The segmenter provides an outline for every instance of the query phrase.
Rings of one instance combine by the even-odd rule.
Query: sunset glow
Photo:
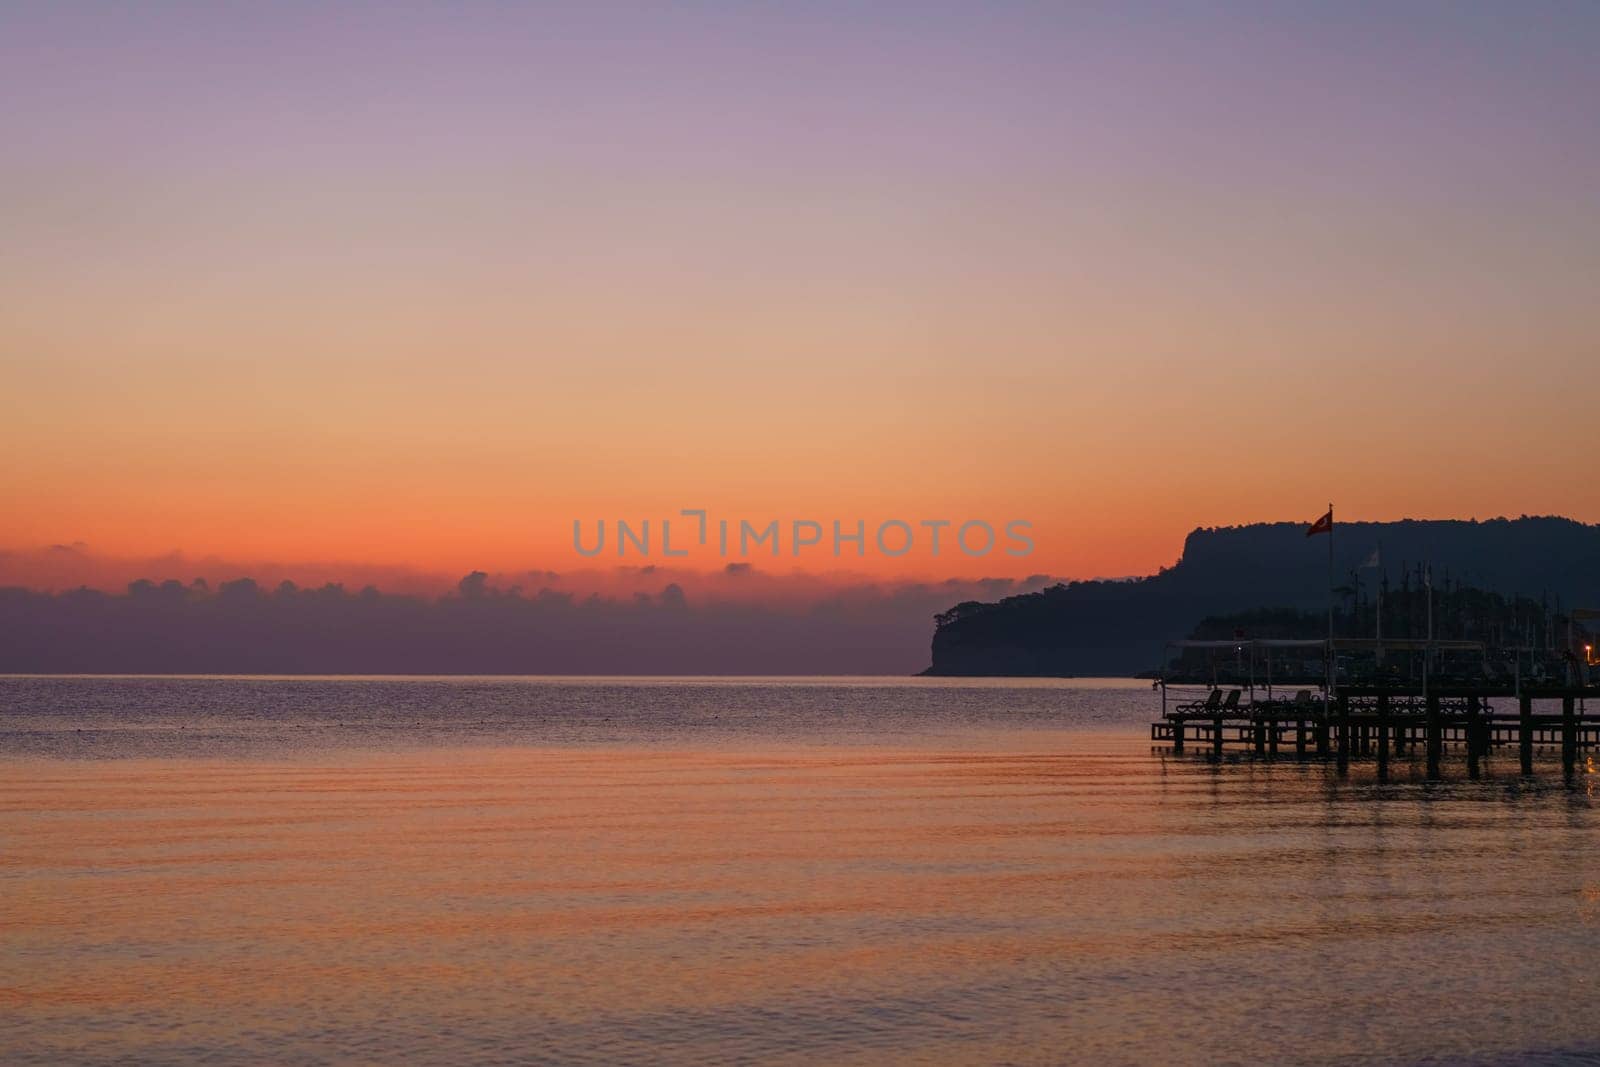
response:
[[[1030,559],[870,558],[857,568],[885,575],[1143,574],[1173,560],[1193,526],[1306,517],[1332,497],[1355,519],[1545,513],[1600,520],[1600,488],[1558,461],[1582,447],[1600,246],[1593,54],[1570,26],[1520,10],[1436,20],[1429,5],[1394,11],[1243,9],[1201,22],[1182,11],[882,8],[844,21],[818,9],[409,8],[116,10],[14,5],[0,19],[3,126],[0,376],[0,545],[17,550],[80,542],[110,557],[182,552],[246,561],[363,562],[443,572],[570,568],[573,519],[674,514],[685,506],[754,518],[1019,517],[1033,521],[1038,547]]]

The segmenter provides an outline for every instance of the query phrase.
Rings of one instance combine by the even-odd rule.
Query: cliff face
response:
[[[937,616],[929,675],[1125,675],[1156,667],[1165,641],[1182,637],[1206,616],[1266,607],[1318,610],[1326,604],[1328,545],[1326,537],[1306,538],[1302,522],[1193,530],[1177,565],[1156,575],[1132,581],[1074,583],[993,603],[967,602]],[[1383,568],[1358,572],[1369,593],[1381,572],[1393,583],[1422,560],[1431,564],[1435,582],[1458,581],[1505,594],[1559,597],[1566,606],[1600,607],[1600,527],[1554,517],[1516,519],[1337,523],[1333,537],[1335,586],[1351,583],[1351,573],[1381,545]]]

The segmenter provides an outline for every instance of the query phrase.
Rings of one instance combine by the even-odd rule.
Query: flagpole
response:
[[[1381,540],[1378,549],[1379,564],[1378,569],[1379,573],[1375,581],[1376,590],[1375,649],[1375,670],[1381,676],[1385,663],[1385,655],[1382,638],[1383,593],[1386,575],[1381,558]]]
[[[1327,679],[1327,690],[1329,698],[1332,698],[1334,686],[1334,653],[1333,640],[1334,636],[1333,617],[1333,538],[1334,534],[1333,505],[1330,501],[1327,514],[1329,518],[1328,538],[1327,613],[1328,618]]]
[[[1426,703],[1433,641],[1432,591],[1431,580],[1431,561],[1423,565],[1423,570],[1427,617],[1427,637],[1424,649],[1424,658],[1422,679],[1423,683],[1423,696]]]
[[[1431,650],[1433,639],[1433,615],[1431,573],[1431,562],[1426,565],[1426,595],[1427,617],[1427,639]]]

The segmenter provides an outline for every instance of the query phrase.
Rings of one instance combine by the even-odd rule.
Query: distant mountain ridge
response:
[[[1156,667],[1165,641],[1184,636],[1204,617],[1259,608],[1316,609],[1326,604],[1328,545],[1325,537],[1306,538],[1306,523],[1285,522],[1193,530],[1186,538],[1180,561],[1155,575],[1134,581],[1076,582],[992,603],[966,601],[937,616],[929,675],[1063,675],[1130,674]],[[1397,582],[1403,570],[1427,562],[1437,582],[1456,580],[1508,595],[1548,596],[1565,604],[1600,608],[1600,527],[1562,517],[1523,517],[1512,519],[1336,523],[1333,535],[1334,585],[1348,584],[1354,570],[1363,582],[1374,582],[1381,572]],[[1381,545],[1381,569],[1356,570]]]

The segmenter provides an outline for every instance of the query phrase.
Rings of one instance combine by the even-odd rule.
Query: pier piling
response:
[[[1350,754],[1351,736],[1351,722],[1349,712],[1349,697],[1341,692],[1336,699],[1338,721],[1337,726],[1337,762],[1338,770],[1341,775],[1347,774]]]
[[[1425,699],[1425,738],[1427,769],[1426,774],[1429,779],[1436,779],[1440,777],[1440,765],[1442,753],[1442,723],[1438,693],[1430,693]]]
[[[1577,727],[1575,715],[1575,699],[1569,695],[1562,697],[1561,740],[1563,776],[1570,779],[1574,775],[1577,747]]]
[[[1480,747],[1481,743],[1480,730],[1480,698],[1470,695],[1467,699],[1467,707],[1465,727],[1469,779],[1478,779],[1481,773],[1480,760]]]
[[[1387,781],[1389,777],[1390,747],[1391,733],[1389,696],[1380,694],[1377,705],[1378,761],[1378,775],[1380,781]]]
[[[1520,764],[1520,774],[1530,777],[1533,773],[1533,741],[1532,698],[1528,695],[1524,694],[1519,697],[1519,716],[1518,733]]]

